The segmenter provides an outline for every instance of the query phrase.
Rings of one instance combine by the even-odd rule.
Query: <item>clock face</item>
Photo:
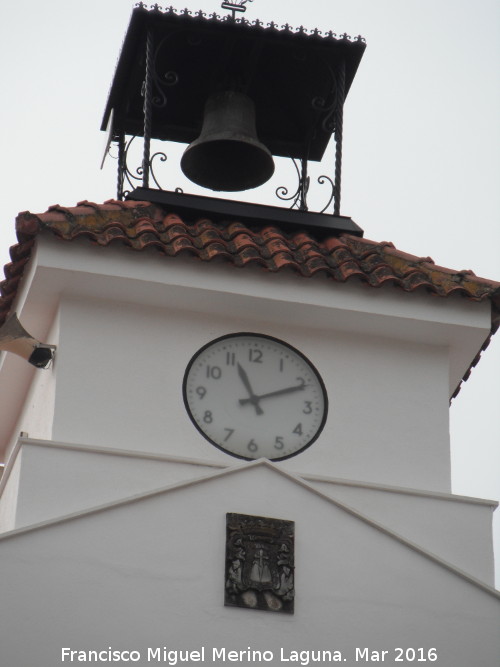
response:
[[[184,401],[190,418],[204,437],[217,447],[234,456],[245,459],[267,458],[273,460],[282,460],[297,454],[314,442],[323,428],[327,414],[327,396],[323,382],[315,368],[300,352],[283,342],[268,336],[244,333],[225,336],[212,341],[197,352],[186,369],[183,386]]]

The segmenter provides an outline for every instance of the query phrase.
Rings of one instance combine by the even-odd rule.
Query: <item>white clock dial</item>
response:
[[[210,342],[195,354],[186,370],[183,387],[184,401],[189,415],[197,428],[207,440],[224,451],[239,458],[254,459],[263,457],[273,460],[280,460],[295,455],[316,440],[324,425],[327,413],[327,397],[324,385],[317,371],[300,352],[283,342],[268,336],[244,333],[226,336]]]

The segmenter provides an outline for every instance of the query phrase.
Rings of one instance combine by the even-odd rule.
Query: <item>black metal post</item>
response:
[[[339,64],[337,72],[337,105],[335,119],[335,140],[336,144],[335,163],[334,207],[334,215],[340,215],[341,187],[342,163],[342,150],[343,128],[343,110],[345,95],[345,63],[343,59]]]
[[[152,102],[153,72],[153,37],[150,29],[147,34],[146,53],[146,68],[144,86],[144,147],[142,167],[143,173],[143,187],[148,189],[149,185],[150,157],[151,129],[152,125]]]
[[[123,190],[124,182],[124,176],[126,167],[125,137],[122,131],[119,135],[117,140],[118,144],[118,166],[117,189],[117,199],[122,201],[124,194]]]
[[[307,171],[308,165],[307,159],[301,159],[301,172],[299,188],[300,188],[300,197],[299,210],[306,211],[308,210],[307,201],[307,194],[309,186],[309,179]]]

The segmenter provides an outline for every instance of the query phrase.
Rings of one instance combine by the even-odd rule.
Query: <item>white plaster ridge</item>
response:
[[[0,537],[0,542],[57,525],[141,501],[177,490],[204,483],[229,475],[243,472],[260,467],[265,467],[295,483],[358,520],[375,529],[413,551],[492,596],[500,601],[500,591],[486,584],[453,565],[398,534],[339,501],[328,496],[317,489],[301,477],[286,471],[267,459],[260,459],[235,466],[226,468],[200,478],[177,483],[155,490],[135,495],[88,509],[3,533]]]

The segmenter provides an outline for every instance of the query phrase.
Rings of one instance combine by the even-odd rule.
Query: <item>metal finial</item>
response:
[[[239,0],[239,2],[234,1],[230,2],[225,0],[221,5],[222,8],[231,11],[232,13],[231,19],[234,20],[236,19],[236,12],[246,12],[246,6],[245,6],[248,1],[253,2],[253,0]]]

